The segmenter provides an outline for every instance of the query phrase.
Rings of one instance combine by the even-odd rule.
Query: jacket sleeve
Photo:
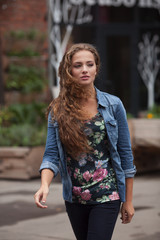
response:
[[[39,170],[41,173],[42,169],[51,169],[54,173],[54,177],[58,174],[59,170],[59,155],[57,143],[56,136],[56,127],[52,121],[51,117],[51,113],[49,113],[48,120],[48,127],[47,138],[46,143],[45,150],[42,163]]]
[[[125,177],[128,178],[134,177],[134,176],[136,172],[136,168],[134,164],[133,163],[133,156],[131,146],[130,136],[127,119],[126,114],[126,112],[122,103],[120,99],[119,98],[119,102],[117,106],[116,113],[116,117],[118,125],[118,138],[117,149],[120,156],[121,161],[121,165],[123,170],[125,174]]]

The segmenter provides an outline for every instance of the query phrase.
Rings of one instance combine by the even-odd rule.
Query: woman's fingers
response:
[[[35,202],[37,206],[38,207],[42,208],[46,208],[49,207],[45,204],[46,202],[47,197],[48,193],[48,189],[47,191],[41,190],[39,190],[34,196]]]
[[[130,223],[132,219],[133,215],[132,215],[127,212],[126,212],[122,214],[122,222],[123,224]]]
[[[122,208],[121,215],[122,223],[125,223],[126,219],[126,213],[124,208]]]
[[[132,203],[127,204],[129,203],[123,203],[121,210],[121,215],[122,223],[125,224],[130,223],[132,219],[132,218],[134,215],[134,209]]]

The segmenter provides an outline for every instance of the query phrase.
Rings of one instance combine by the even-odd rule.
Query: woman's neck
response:
[[[96,99],[96,91],[94,87],[95,86],[89,86],[91,87],[86,87],[84,90],[85,94],[84,98],[83,95],[81,99],[82,103],[84,100],[86,102],[87,100],[87,102],[93,99]]]

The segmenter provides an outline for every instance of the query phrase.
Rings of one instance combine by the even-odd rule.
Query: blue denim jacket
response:
[[[114,169],[116,174],[118,190],[121,201],[125,203],[125,178],[133,178],[137,170],[133,164],[133,157],[131,148],[130,137],[126,115],[125,110],[121,101],[118,97],[100,91],[96,88],[98,105],[98,110],[103,117],[105,122],[106,129],[110,146],[110,150],[112,165]],[[51,120],[51,114],[49,114],[48,121],[48,131],[45,150],[42,163],[40,167],[40,171],[47,168],[52,170],[55,177],[60,170],[63,187],[63,198],[67,201],[72,202],[72,185],[70,177],[67,170],[66,155],[59,137],[58,123]]]

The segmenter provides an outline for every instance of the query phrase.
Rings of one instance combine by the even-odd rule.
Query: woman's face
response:
[[[79,51],[73,55],[72,59],[71,72],[72,76],[75,78],[78,83],[84,86],[88,87],[93,85],[97,71],[97,67],[96,67],[94,55],[89,51],[87,50],[81,50]]]

